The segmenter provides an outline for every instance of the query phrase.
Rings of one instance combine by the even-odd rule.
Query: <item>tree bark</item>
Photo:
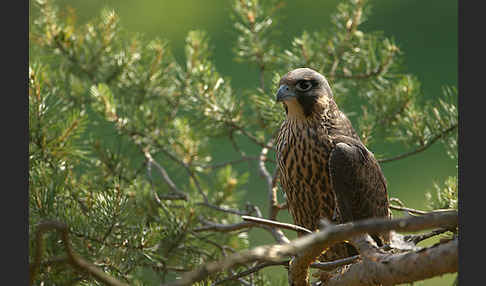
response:
[[[457,227],[458,217],[456,210],[448,212],[431,213],[422,216],[391,219],[374,218],[340,225],[329,225],[324,230],[298,238],[286,244],[269,245],[263,246],[233,254],[219,261],[206,263],[197,269],[186,274],[178,280],[164,285],[169,286],[175,286],[190,285],[203,280],[210,275],[230,268],[236,265],[257,261],[264,261],[277,262],[286,257],[297,255],[306,256],[306,252],[315,253],[319,247],[322,250],[338,242],[366,233],[379,233],[393,230],[400,231],[417,231],[440,227]],[[396,254],[388,258],[389,261],[381,263],[400,266],[389,268],[399,272],[404,265],[414,265],[414,261],[423,261],[424,265],[415,264],[421,268],[431,268],[430,270],[416,269],[412,271],[428,271],[427,275],[421,274],[416,276],[420,279],[425,279],[437,271],[432,269],[445,269],[450,272],[457,271],[457,244],[452,243],[444,245],[445,249],[437,246],[438,252],[432,252],[434,258],[427,258],[428,250],[424,250],[425,254],[420,255],[420,251],[408,255]],[[308,265],[304,267],[298,267],[300,273],[288,272],[293,277],[307,277]],[[440,255],[447,255],[453,261],[444,268],[441,264],[447,260]],[[375,272],[385,275],[396,275],[389,272],[384,272],[386,268],[382,271]],[[308,283],[308,280],[298,281],[294,279],[295,283]],[[343,276],[339,279],[351,279],[352,277]],[[407,276],[396,273],[398,277]],[[358,267],[355,271],[360,272]],[[416,266],[406,266],[412,268]],[[345,283],[340,285],[349,285]],[[374,277],[375,274],[369,276]]]
[[[359,262],[343,268],[344,271],[330,278],[325,285],[330,286],[345,285],[350,286],[383,284],[381,285],[392,285],[417,281],[426,279],[440,275],[457,272],[458,266],[458,240],[455,239],[445,243],[416,251],[399,254],[393,254],[378,261],[374,261],[370,259],[364,259]]]

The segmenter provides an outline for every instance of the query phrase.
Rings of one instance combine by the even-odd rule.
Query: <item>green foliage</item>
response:
[[[444,182],[442,187],[438,183],[434,183],[435,193],[434,197],[430,192],[426,193],[427,204],[431,210],[438,209],[458,209],[458,182],[457,177],[453,176],[449,176]]]
[[[276,48],[274,43],[270,39],[272,30],[271,29],[275,24],[275,15],[280,5],[274,1],[266,1],[264,6],[263,1],[253,0],[242,0],[244,1],[234,0],[234,14],[233,12],[234,27],[239,34],[235,49],[236,59],[240,61],[248,61],[257,65],[262,70],[268,69],[270,65],[275,62],[275,52]]]
[[[96,18],[79,26],[73,10],[60,11],[48,1],[39,1],[36,7],[40,12],[30,30],[29,104],[29,232],[34,235],[38,224],[46,220],[58,220],[67,224],[73,249],[108,274],[131,285],[153,285],[172,280],[203,263],[249,247],[247,232],[204,232],[199,229],[214,223],[227,224],[240,222],[239,214],[258,213],[258,206],[242,205],[242,196],[254,165],[237,169],[236,164],[258,158],[262,147],[269,146],[284,116],[282,107],[274,102],[273,96],[280,76],[291,69],[302,66],[311,67],[326,75],[332,86],[338,104],[347,111],[352,109],[349,98],[355,95],[364,103],[354,112],[360,114],[357,126],[365,143],[369,144],[377,133],[387,134],[389,140],[424,149],[441,139],[449,155],[457,161],[457,91],[453,88],[444,88],[444,95],[436,102],[421,102],[420,83],[416,78],[401,71],[399,47],[379,32],[366,33],[358,28],[370,14],[365,1],[342,1],[333,16],[330,29],[314,33],[305,32],[293,40],[291,48],[280,50],[271,37],[279,28],[274,17],[282,4],[274,1],[234,0],[233,21],[239,36],[234,48],[236,60],[256,64],[260,77],[259,85],[241,91],[232,89],[231,80],[218,72],[213,62],[210,36],[203,31],[192,31],[186,36],[185,63],[176,62],[163,39],[146,39],[143,35],[130,33],[121,28],[119,18],[113,10],[106,9]],[[54,261],[66,253],[55,232],[46,236],[46,244],[35,283],[49,285],[73,283],[97,286],[100,282],[90,276]],[[457,180],[451,177],[438,192],[433,208],[457,208]],[[211,138],[218,137],[239,156],[236,161],[214,162],[217,154],[211,154]],[[254,285],[271,285],[268,277],[256,272],[252,277]],[[29,243],[31,266],[35,262],[37,242],[32,234]],[[199,285],[206,285],[232,274],[228,272],[211,276]],[[231,271],[235,273],[249,268],[243,265]],[[249,141],[253,145],[247,149],[241,141]],[[266,162],[275,169],[273,159]],[[238,285],[237,280],[224,285]]]

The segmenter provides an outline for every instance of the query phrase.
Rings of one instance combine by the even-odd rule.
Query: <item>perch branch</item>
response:
[[[257,261],[277,262],[281,260],[285,257],[297,255],[316,247],[324,249],[336,243],[364,233],[379,233],[393,230],[398,231],[418,231],[433,228],[458,225],[458,214],[454,211],[449,212],[432,213],[421,216],[392,219],[375,218],[339,225],[330,225],[321,231],[301,237],[287,244],[267,245],[244,251],[233,254],[219,261],[209,262],[203,265],[195,270],[185,274],[177,281],[163,285],[170,286],[175,286],[190,285],[196,282],[204,280],[209,275],[231,268],[236,265]],[[305,269],[305,274],[301,277],[307,277],[307,269]]]
[[[299,253],[289,268],[289,283],[294,286],[309,286],[308,267],[322,252],[333,244],[328,242],[328,243],[319,244],[315,243],[311,245],[303,251]],[[342,225],[341,226],[351,225],[355,224],[355,228],[359,225],[364,227],[368,222],[368,229],[370,230],[352,234],[347,237],[343,237],[339,240],[346,240],[356,241],[361,238],[366,238],[367,234],[375,234],[386,231],[385,229],[377,230],[371,230],[377,225],[372,222],[374,221],[379,221],[375,219],[369,219],[359,222]],[[401,219],[396,219],[394,220],[390,220],[391,224],[397,224],[396,227],[388,230],[394,230],[405,231],[404,226],[409,231],[415,231],[411,228],[418,226],[419,222],[418,221],[416,226],[410,225],[413,220]],[[452,224],[457,226],[457,211],[450,211],[448,212],[432,212],[426,215],[410,218],[422,219],[426,217],[441,217],[440,213],[451,215],[455,215],[455,223]],[[382,253],[371,253],[370,249],[374,247],[360,242],[360,246],[366,250],[366,255],[371,257],[377,260],[384,256]],[[325,233],[330,224],[329,222],[325,222],[326,228],[323,230]],[[450,225],[450,222],[445,222],[439,226]],[[331,226],[336,230],[341,225]],[[381,219],[383,222],[389,219]],[[405,226],[409,224],[409,228]],[[332,242],[338,242],[337,240]],[[337,236],[339,236],[339,231]]]
[[[354,286],[365,285],[374,285],[377,281],[384,285],[393,285],[412,282],[425,279],[444,274],[457,272],[458,266],[458,241],[456,239],[448,242],[416,251],[391,255],[379,261],[364,260],[352,265],[343,272],[333,277],[325,284],[329,286],[340,285]]]

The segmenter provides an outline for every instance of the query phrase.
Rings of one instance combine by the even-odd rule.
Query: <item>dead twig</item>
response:
[[[192,180],[197,190],[202,197],[205,202],[209,202],[207,196],[200,185],[199,181],[194,172],[189,165],[174,155],[163,146],[159,144],[157,144],[157,148],[158,146],[162,152],[172,160],[174,161],[183,167],[189,176]]]
[[[242,277],[255,273],[264,268],[274,266],[281,266],[288,267],[289,263],[289,260],[283,260],[285,261],[273,262],[266,262],[260,263],[253,267],[226,278],[219,280],[212,284],[213,286],[221,284],[228,281],[235,280]],[[327,262],[316,262],[311,264],[311,268],[323,270],[328,271],[332,270],[338,267],[352,263],[359,259],[359,255],[349,257],[345,258]]]
[[[174,182],[173,182],[164,168],[153,159],[151,155],[148,151],[144,150],[143,153],[146,159],[147,163],[147,170],[150,181],[152,187],[152,191],[156,201],[161,206],[161,199],[172,200],[188,200],[187,194],[178,189]],[[169,194],[161,196],[158,195],[154,188],[152,177],[152,173],[151,169],[152,165],[156,166],[156,167],[164,180],[173,193],[174,194]]]
[[[432,211],[424,211],[411,208],[403,206],[391,205],[390,204],[389,208],[395,210],[404,211],[411,215],[417,214],[418,215],[422,215],[434,212],[440,212],[449,211],[453,211],[453,209],[436,209]]]
[[[245,211],[223,207],[212,204],[208,202],[199,202],[195,204],[197,205],[204,206],[210,208],[223,212],[228,213],[239,215],[246,215],[250,213],[249,211]]]
[[[273,146],[273,140],[270,140],[267,145],[267,147],[262,148],[259,158],[259,171],[261,176],[265,179],[267,186],[267,191],[269,199],[269,219],[276,220],[278,212],[281,210],[278,203],[277,198],[277,188],[276,184],[278,173],[278,168],[275,168],[274,174],[270,175],[265,165],[269,148]],[[274,226],[272,229],[272,234],[278,243],[287,243],[290,241],[279,228]]]
[[[260,218],[248,216],[242,216],[242,219],[246,221],[246,222],[250,222],[256,224],[266,225],[277,228],[281,228],[295,231],[300,232],[298,233],[309,234],[313,232],[301,226],[300,226],[287,223],[283,223],[276,221]]]
[[[244,222],[232,224],[221,224],[208,221],[201,219],[200,219],[204,224],[204,226],[193,229],[194,232],[212,231],[223,232],[227,232],[250,228],[256,225],[255,223],[249,222]]]
[[[404,240],[408,242],[412,242],[413,244],[417,244],[422,241],[427,239],[444,233],[451,230],[441,228],[440,229],[434,230],[427,233],[421,234],[412,235],[408,235],[404,236]]]
[[[250,156],[241,156],[241,158],[224,162],[217,163],[205,165],[197,165],[203,168],[217,169],[220,168],[230,165],[233,165],[238,164],[244,162],[256,160],[258,159],[258,157]]]
[[[428,212],[415,209],[402,206],[392,205],[390,205],[389,208],[393,210],[405,211],[410,215],[416,214],[421,215],[428,214],[426,213]]]

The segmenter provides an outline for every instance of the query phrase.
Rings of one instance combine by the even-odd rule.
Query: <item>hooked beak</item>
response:
[[[279,102],[287,100],[291,98],[296,97],[296,94],[292,91],[290,89],[287,85],[283,84],[285,85],[281,85],[278,90],[276,96],[276,101]]]

